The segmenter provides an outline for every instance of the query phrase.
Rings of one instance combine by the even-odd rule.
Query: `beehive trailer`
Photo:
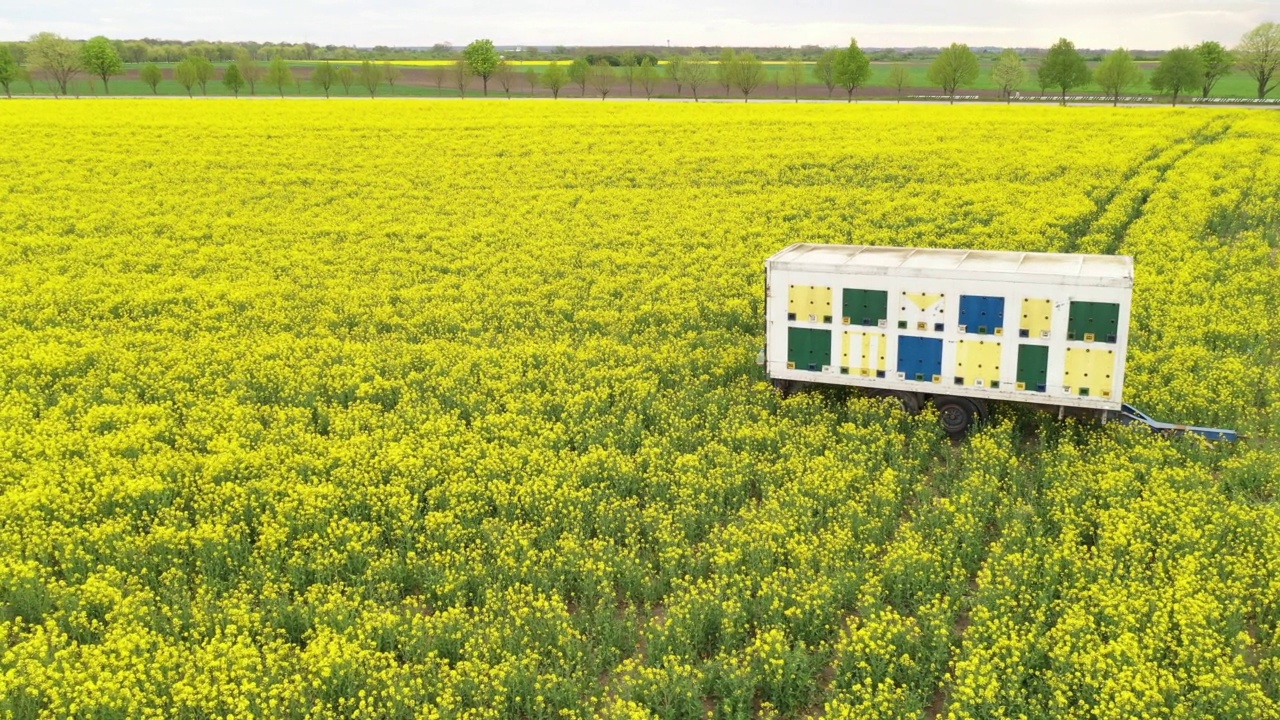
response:
[[[1197,434],[1210,439],[1236,440],[1234,431],[1160,423],[1122,402],[1133,280],[1133,258],[1118,256],[833,245],[796,244],[766,260],[766,345],[761,358],[767,376],[782,390],[805,384],[846,386],[897,399],[909,412],[934,403],[946,431],[958,435],[986,416],[989,401],[1032,403],[1065,414],[1145,424],[1160,432]]]

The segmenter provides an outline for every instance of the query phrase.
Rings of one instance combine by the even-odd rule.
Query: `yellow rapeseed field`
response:
[[[1280,716],[1280,219],[1280,115],[1209,110],[531,102],[119,101],[8,101],[0,115],[0,581],[0,718],[573,718],[828,717],[847,718],[1260,718]],[[822,392],[780,399],[753,362],[762,341],[763,259],[793,241],[1130,253],[1137,267],[1127,399],[1163,419],[1236,427],[1252,438],[1226,447],[1119,426],[1083,426],[1006,406],[993,425],[952,446],[928,414],[912,418],[873,400]]]

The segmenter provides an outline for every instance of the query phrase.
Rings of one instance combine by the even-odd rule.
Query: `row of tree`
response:
[[[1280,83],[1280,23],[1265,23],[1246,33],[1233,51],[1213,41],[1167,51],[1147,79],[1133,54],[1122,48],[1108,53],[1091,74],[1084,55],[1065,37],[1053,45],[1033,70],[1013,48],[1003,51],[991,68],[991,79],[1007,99],[1032,74],[1042,91],[1059,89],[1064,103],[1068,92],[1094,81],[1115,101],[1127,90],[1147,81],[1156,92],[1170,95],[1175,105],[1179,97],[1197,90],[1206,98],[1220,79],[1238,67],[1257,82],[1258,98],[1263,98]],[[556,99],[564,87],[576,84],[584,97],[589,86],[605,99],[621,80],[633,95],[637,85],[651,98],[663,74],[674,83],[679,96],[687,86],[696,102],[702,89],[715,83],[728,95],[741,94],[746,101],[764,83],[767,75],[763,62],[753,54],[726,48],[714,59],[701,53],[672,56],[660,65],[655,55],[625,52],[618,56],[578,57],[563,66],[554,60],[542,72],[526,67],[522,76],[532,89],[545,86]],[[66,94],[72,77],[82,71],[99,78],[108,93],[110,78],[123,72],[124,63],[114,42],[100,35],[78,45],[51,32],[32,36],[26,51],[32,66],[41,71],[58,94]],[[484,95],[488,93],[490,79],[495,79],[509,96],[517,80],[517,66],[501,55],[489,39],[471,42],[450,65],[432,68],[438,89],[448,80],[464,95],[471,77],[481,78]],[[847,48],[824,51],[811,66],[812,76],[832,95],[837,86],[845,90],[849,102],[871,77],[871,59],[854,40]],[[276,54],[265,67],[245,48],[224,70],[220,82],[237,96],[243,88],[254,94],[262,81],[280,93],[301,85],[283,54]],[[357,66],[322,61],[313,68],[309,81],[327,96],[340,84],[348,94],[355,83],[364,86],[373,97],[384,82],[393,89],[401,74],[393,63],[364,60]],[[959,88],[975,83],[981,70],[978,55],[965,44],[955,43],[939,52],[928,69],[927,79],[953,98]],[[216,70],[210,59],[194,52],[176,64],[173,77],[191,95],[197,85],[204,93]],[[0,46],[0,83],[9,95],[13,82],[33,82],[30,69],[18,63],[7,47]],[[799,57],[788,59],[775,80],[780,87],[791,87],[796,99],[811,70]],[[164,75],[158,65],[151,63],[141,68],[140,77],[156,93]],[[911,81],[907,67],[894,65],[887,80],[900,94]]]
[[[1169,95],[1175,105],[1180,96],[1196,90],[1207,98],[1219,80],[1230,72],[1237,62],[1235,55],[1217,42],[1207,41],[1193,47],[1180,47],[1165,53],[1148,79],[1132,54],[1123,48],[1108,53],[1091,73],[1084,59],[1071,42],[1064,37],[1052,46],[1041,63],[1031,72],[1042,92],[1051,88],[1060,90],[1064,104],[1068,92],[1093,81],[1116,103],[1122,94],[1148,80],[1151,88],[1158,93]],[[953,44],[941,52],[929,68],[928,77],[953,98],[959,87],[973,83],[980,76],[977,57],[963,44]],[[991,68],[992,81],[1006,98],[1011,99],[1014,90],[1027,79],[1029,72],[1015,50],[1005,50]],[[1259,99],[1275,87],[1272,79],[1280,54],[1269,65],[1256,62],[1247,50],[1240,53],[1247,59],[1241,66],[1259,79]]]

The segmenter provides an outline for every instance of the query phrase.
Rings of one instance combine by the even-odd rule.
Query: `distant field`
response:
[[[402,76],[393,91],[385,86],[379,89],[379,96],[426,97],[458,94],[447,79],[438,90],[434,70],[450,63],[446,61],[394,61]],[[1255,98],[1256,82],[1242,72],[1235,72],[1220,80],[1211,96],[1226,98]],[[871,80],[857,92],[858,97],[885,97],[897,94],[889,85],[889,71],[898,63],[873,63]],[[152,90],[138,79],[139,65],[127,65],[125,75],[111,80],[110,89],[112,95],[151,95]],[[941,90],[927,79],[929,62],[902,62],[909,71],[910,83],[904,94],[940,94]],[[764,98],[792,95],[790,89],[779,83],[784,62],[768,62],[766,66],[766,80],[754,96]],[[998,89],[991,79],[991,62],[983,62],[978,82],[960,89],[960,94],[978,94],[994,95]],[[294,74],[305,79],[300,88],[295,86],[287,95],[318,96],[324,93],[305,81],[316,62],[293,62]],[[514,84],[512,95],[527,96],[532,94],[522,74],[529,68],[541,71],[551,61],[520,61],[516,63],[520,76]],[[166,77],[157,90],[159,95],[174,96],[188,94],[172,77],[173,62],[159,64]],[[72,83],[71,95],[101,95],[102,87],[99,81],[80,76]],[[827,89],[817,81],[812,72],[813,63],[807,63],[807,83],[799,90],[802,97],[826,97]],[[674,83],[666,80],[665,73],[654,97],[674,97],[677,93]],[[1028,79],[1016,89],[1023,95],[1039,95],[1040,91],[1029,70]],[[703,97],[725,96],[724,89],[713,80],[699,91]],[[360,96],[369,94],[358,83],[346,94],[339,86],[330,94]],[[1076,94],[1103,94],[1101,87],[1092,83],[1072,91]],[[208,84],[208,95],[226,95],[231,94],[216,80]],[[1148,95],[1153,93],[1145,82],[1128,90],[1129,94]],[[611,97],[628,94],[626,86],[620,79]],[[570,85],[561,93],[562,97],[580,95],[580,89]],[[25,84],[14,85],[14,94],[31,94],[31,89]],[[36,82],[35,94],[47,94],[50,90],[45,83]],[[501,89],[495,78],[490,78],[490,94],[499,94]],[[264,83],[260,83],[257,95],[276,94]],[[480,91],[481,81],[472,78],[468,93]],[[1139,63],[1148,77],[1156,63]],[[541,96],[549,95],[549,91],[538,89],[532,93]],[[1270,98],[1280,97],[1279,89],[1269,94]],[[218,76],[227,63],[218,63]],[[837,86],[833,95],[842,96],[842,90]],[[643,94],[636,84],[634,94]],[[342,63],[356,61],[332,61]]]

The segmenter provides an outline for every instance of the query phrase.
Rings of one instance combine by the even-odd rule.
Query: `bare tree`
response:
[[[689,86],[696,102],[699,98],[697,90],[711,80],[712,68],[707,57],[699,53],[695,53],[683,62],[682,75],[683,82]]]
[[[638,62],[635,52],[627,51],[620,56],[620,73],[623,80],[627,83],[629,96],[634,96],[633,92],[634,84],[637,78]]]
[[[458,88],[460,98],[465,96],[465,91],[469,80],[471,76],[470,68],[465,60],[459,59],[450,66],[453,85]]]
[[[317,87],[323,90],[326,98],[330,98],[330,90],[337,80],[337,73],[331,62],[325,61],[315,66],[310,77],[310,82]]]
[[[494,71],[494,76],[498,81],[503,91],[510,100],[511,97],[511,90],[516,78],[516,74],[513,66],[503,58],[498,64]]]
[[[1246,33],[1242,38],[1235,51],[1239,67],[1257,82],[1258,98],[1263,99],[1277,86],[1273,79],[1277,70],[1280,66],[1280,23],[1268,22],[1260,25]]]
[[[525,80],[529,87],[529,91],[532,96],[535,93],[537,88],[540,83],[540,77],[538,71],[532,67],[527,67],[523,73]]]
[[[814,74],[821,83],[827,87],[828,91],[828,97],[832,96],[834,88],[837,84],[835,72],[835,67],[840,51],[835,49],[831,49],[823,53],[814,64]]]
[[[798,103],[798,94],[799,86],[804,82],[805,76],[805,69],[804,65],[800,59],[794,57],[788,61],[779,76],[781,83],[791,88],[793,96],[795,102]]]
[[[749,97],[765,79],[766,71],[762,62],[750,53],[745,53],[735,59],[732,76],[738,90],[742,92],[745,102],[749,101]]]
[[[651,99],[659,78],[658,72],[651,59],[647,57],[642,60],[637,70],[636,79],[641,85],[645,93],[647,99]]]
[[[896,63],[890,68],[887,81],[890,87],[893,87],[896,91],[899,103],[903,91],[910,83],[910,73],[906,66],[900,63]]]
[[[358,74],[360,81],[369,92],[371,99],[375,97],[378,86],[381,84],[382,78],[381,72],[373,62],[369,60],[365,60],[361,63]]]
[[[239,67],[241,76],[250,89],[251,95],[256,95],[256,84],[263,78],[264,72],[264,68],[256,62],[248,50],[241,48],[236,55],[236,63]]]
[[[675,55],[666,60],[665,71],[669,78],[675,83],[677,92],[677,98],[681,96],[686,74],[685,60],[680,55]]]
[[[348,65],[345,64],[338,67],[335,73],[335,78],[339,84],[343,86],[344,95],[349,95],[351,86],[354,84],[356,78],[354,70]]]
[[[444,65],[435,65],[430,68],[428,72],[429,77],[433,80],[437,90],[441,90],[448,75],[449,68]]]
[[[389,94],[394,95],[394,90],[396,82],[401,78],[401,72],[399,68],[388,61],[384,61],[381,67],[382,78],[386,81],[389,87]]]
[[[66,95],[70,81],[81,69],[81,56],[73,42],[54,33],[43,32],[31,37],[27,47],[33,66],[42,71],[57,94]]]
[[[1001,54],[992,69],[992,80],[1000,89],[1008,104],[1011,100],[1011,95],[1014,89],[1025,80],[1026,72],[1022,59],[1014,48],[1007,48]]]
[[[612,90],[617,80],[617,76],[612,67],[603,61],[591,66],[588,71],[587,80],[593,89],[600,94],[602,100],[606,100],[607,96]]]

